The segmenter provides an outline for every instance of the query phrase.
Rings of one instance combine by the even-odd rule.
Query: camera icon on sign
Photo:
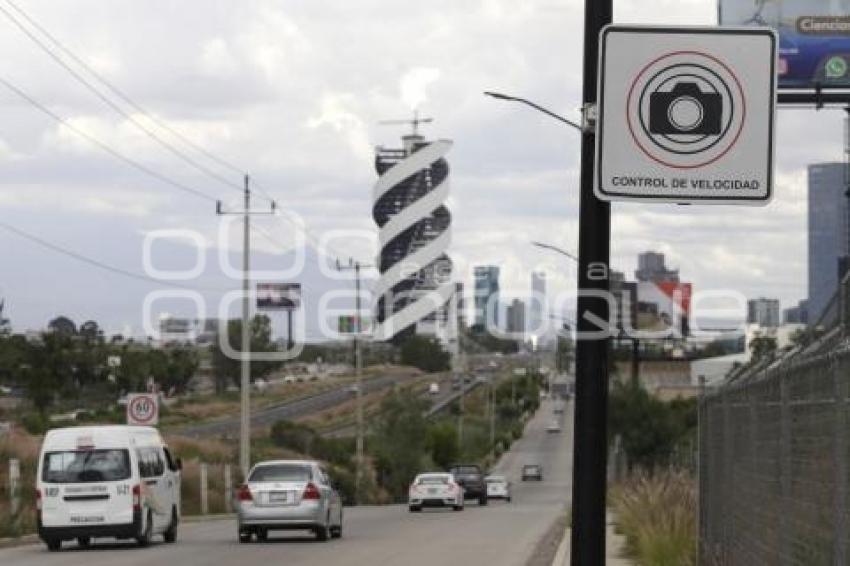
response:
[[[650,93],[649,110],[649,130],[651,134],[664,135],[682,135],[719,136],[722,131],[723,103],[721,95],[715,92],[703,92],[695,82],[680,81],[676,83],[670,91],[664,92],[659,91]]]

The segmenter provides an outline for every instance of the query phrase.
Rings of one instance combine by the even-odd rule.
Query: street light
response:
[[[578,131],[583,132],[583,128],[575,122],[561,116],[533,102],[526,99],[491,91],[484,91],[484,95],[500,100],[510,101],[522,103],[535,109],[578,130]]]
[[[574,254],[556,246],[536,241],[532,241],[531,244],[536,247],[556,252],[578,263],[578,258]]]
[[[599,301],[600,294],[609,292],[610,238],[610,204],[597,198],[594,191],[595,151],[596,140],[595,117],[597,102],[599,35],[604,27],[613,21],[612,0],[585,0],[582,96],[583,121],[580,125],[525,99],[492,92],[485,94],[496,99],[522,103],[579,131],[581,135],[581,171],[579,184],[578,279],[576,365],[576,389],[572,499],[571,564],[575,566],[597,566],[605,563],[607,432],[609,354],[607,340],[592,340],[589,336],[596,329],[592,319],[607,321],[610,315],[607,301]]]

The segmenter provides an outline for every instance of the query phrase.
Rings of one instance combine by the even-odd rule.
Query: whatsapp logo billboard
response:
[[[719,15],[721,25],[773,27],[779,34],[779,51],[778,72],[780,88],[812,88],[818,85],[850,88],[850,0],[720,0]]]

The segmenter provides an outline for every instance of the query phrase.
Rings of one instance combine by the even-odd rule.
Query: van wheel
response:
[[[78,545],[81,547],[89,547],[91,543],[91,537],[85,536],[77,538]]]
[[[140,547],[145,547],[150,545],[152,539],[153,529],[153,522],[151,513],[149,512],[147,516],[145,525],[143,533],[136,537],[137,542]]]
[[[179,522],[176,509],[173,509],[171,522],[167,530],[163,534],[163,538],[165,543],[172,543],[176,542],[177,538],[177,527]]]
[[[59,539],[49,539],[45,541],[47,547],[50,552],[56,552],[61,549],[62,541]]]

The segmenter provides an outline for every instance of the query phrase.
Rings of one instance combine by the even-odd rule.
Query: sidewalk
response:
[[[612,515],[608,514],[607,518],[606,537],[606,566],[633,566],[634,562],[624,557],[625,553],[625,538],[615,532]],[[568,529],[566,534],[560,545],[557,553],[553,561],[552,566],[569,566],[570,548],[570,532]]]

